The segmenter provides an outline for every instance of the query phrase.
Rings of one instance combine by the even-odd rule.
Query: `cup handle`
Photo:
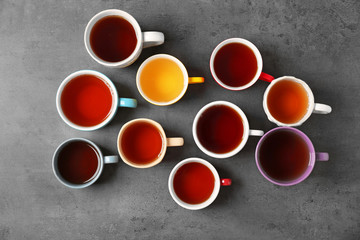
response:
[[[223,178],[225,179],[220,179],[220,185],[223,186],[230,186],[232,184],[232,180],[228,178]]]
[[[319,103],[315,103],[313,113],[322,114],[327,114],[331,113],[332,109],[329,105]]]
[[[165,40],[164,34],[161,32],[152,31],[148,31],[146,32],[142,32],[143,40],[143,48],[146,48],[160,45],[164,43],[164,38]]]
[[[329,154],[326,152],[316,152],[315,155],[316,160],[319,161],[328,161],[329,159]]]
[[[172,138],[166,138],[167,146],[170,147],[183,146],[184,144],[184,139],[181,137],[176,137]]]
[[[119,98],[119,107],[120,107],[136,108],[137,106],[137,101],[136,99],[128,98]]]
[[[188,79],[188,83],[191,84],[202,83],[204,82],[204,78],[202,77],[189,77]]]
[[[252,136],[263,136],[264,134],[265,133],[261,130],[254,130],[250,129],[249,131],[249,135]]]
[[[119,157],[116,155],[112,155],[114,156],[105,156],[104,158],[104,162],[105,164],[118,163],[119,161]]]
[[[260,80],[268,82],[272,82],[275,78],[272,76],[266,73],[262,72],[261,73],[259,77]]]

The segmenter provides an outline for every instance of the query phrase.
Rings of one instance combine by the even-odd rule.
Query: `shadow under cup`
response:
[[[257,144],[255,157],[257,166],[261,174],[269,181],[277,185],[284,186],[289,186],[297,184],[301,182],[307,178],[313,170],[316,160],[324,161],[328,160],[328,153],[316,153],[313,145],[309,138],[304,133],[297,129],[289,127],[278,127],[266,133]]]

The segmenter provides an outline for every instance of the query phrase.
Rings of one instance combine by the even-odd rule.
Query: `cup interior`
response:
[[[249,135],[249,124],[247,118],[245,114],[239,107],[232,103],[225,101],[215,101],[206,105],[202,108],[200,110],[195,117],[193,124],[192,130],[194,139],[196,144],[200,149],[202,151],[206,154],[212,157],[217,158],[227,158],[233,156],[239,152],[245,145],[248,139]],[[240,117],[242,121],[243,129],[243,133],[242,138],[237,147],[230,151],[225,153],[216,153],[204,147],[199,138],[199,137],[197,129],[199,122],[199,120],[203,113],[210,108],[215,106],[226,106],[231,108],[237,112],[237,113]]]
[[[255,45],[249,41],[245,39],[241,38],[231,38],[225,40],[217,45],[213,51],[211,55],[210,62],[210,67],[211,73],[216,82],[221,86],[226,89],[235,91],[242,90],[243,90],[253,85],[258,79],[259,78],[262,71],[263,65],[262,57],[259,51]],[[221,49],[225,46],[232,43],[239,43],[244,45],[250,48],[254,54],[256,58],[257,62],[257,69],[256,73],[251,81],[244,85],[237,87],[230,86],[221,81],[217,75],[214,66],[215,58],[219,51]]]
[[[172,170],[170,174],[168,182],[168,186],[170,194],[176,203],[182,207],[191,210],[197,210],[202,209],[210,205],[216,198],[220,190],[220,178],[216,169],[208,162],[202,159],[198,158],[189,158],[184,160],[183,160],[176,165]],[[179,169],[180,168],[186,164],[190,163],[194,163],[192,162],[200,163],[206,166],[211,171],[213,175],[215,180],[213,192],[207,200],[201,203],[197,204],[190,204],[181,200],[177,195],[174,189],[174,183],[173,185],[175,175]]]
[[[158,123],[150,119],[141,118],[139,119],[135,119],[126,123],[120,130],[118,135],[117,142],[117,146],[119,154],[123,161],[130,166],[137,168],[149,168],[154,166],[160,163],[164,157],[165,155],[167,146],[166,141],[166,136],[164,131],[161,125]],[[150,124],[157,129],[161,136],[161,149],[157,156],[153,161],[145,163],[138,163],[130,160],[126,154],[126,151],[123,146],[123,141],[125,141],[125,132],[132,126],[139,123],[146,123]]]
[[[270,121],[275,123],[279,126],[286,126],[290,127],[299,126],[307,120],[310,116],[311,115],[314,108],[314,96],[309,86],[303,81],[297,78],[290,76],[283,76],[272,81],[265,91],[263,99],[263,107],[265,112],[267,116]],[[303,117],[299,120],[297,122],[289,123],[282,122],[275,118],[271,113],[268,106],[268,98],[270,90],[278,83],[282,81],[292,81],[297,83],[303,87],[307,94],[308,105],[307,110]]]
[[[162,106],[170,105],[176,102],[182,98],[186,91],[188,86],[188,74],[186,69],[182,62],[176,58],[170,55],[166,54],[158,54],[153,56],[152,56],[147,59],[142,63],[137,72],[136,81],[137,86],[138,90],[144,99],[151,103],[155,105]],[[162,59],[163,60],[170,61],[171,63],[175,63],[180,70],[182,74],[183,81],[183,85],[181,91],[179,91],[177,95],[174,95],[171,99],[163,100],[155,100],[146,93],[144,86],[142,86],[142,82],[145,78],[144,74],[148,75],[148,72],[151,70],[150,67],[155,66],[154,61],[158,61]],[[172,75],[168,71],[168,69],[163,69],[159,68],[157,74],[159,79],[163,78],[164,74]],[[156,85],[163,82],[155,80],[158,83]],[[153,91],[156,89],[154,85]]]
[[[60,116],[65,123],[71,127],[78,130],[85,131],[92,131],[100,128],[104,126],[110,122],[116,113],[117,112],[119,97],[118,99],[118,94],[115,86],[110,79],[103,74],[99,72],[91,70],[81,70],[71,74],[63,80],[57,91],[56,102],[57,109]],[[112,98],[112,103],[111,108],[106,118],[101,122],[95,125],[89,126],[83,126],[73,122],[66,116],[63,110],[61,103],[62,94],[64,89],[70,81],[77,77],[81,76],[83,75],[91,75],[96,77],[102,80],[109,88]]]
[[[89,21],[85,29],[84,38],[85,46],[88,52],[93,59],[99,63],[106,66],[111,67],[124,67],[129,65],[135,61],[140,54],[142,47],[142,33],[139,25],[135,18],[126,12],[121,10],[115,9],[109,9],[98,13]],[[96,23],[103,18],[109,16],[118,16],[123,18],[131,24],[136,33],[137,43],[135,48],[131,55],[125,59],[121,61],[117,62],[111,62],[104,60],[96,55],[91,46],[90,41],[90,35],[93,28]]]
[[[53,171],[57,179],[64,185],[70,188],[79,189],[87,187],[91,185],[98,179],[102,172],[104,163],[103,162],[103,155],[101,151],[98,146],[94,143],[86,139],[82,138],[71,138],[61,143],[55,151],[53,156],[52,165]],[[74,142],[83,142],[90,145],[96,152],[98,156],[98,162],[97,169],[92,177],[84,183],[80,184],[76,184],[69,181],[64,178],[59,170],[58,164],[59,156],[64,149],[65,147]]]
[[[315,164],[315,150],[313,145],[310,139],[304,133],[297,129],[289,127],[278,127],[271,130],[264,135],[257,144],[255,157],[257,166],[260,172],[266,179],[274,184],[282,186],[291,186],[299,183],[306,179],[309,176],[313,169]],[[264,142],[270,137],[274,134],[280,131],[287,131],[295,134],[301,138],[306,144],[306,146],[309,156],[309,160],[304,170],[300,176],[296,178],[289,180],[280,180],[273,177],[268,174],[266,169],[263,166],[261,162],[261,152],[263,147],[265,147]]]

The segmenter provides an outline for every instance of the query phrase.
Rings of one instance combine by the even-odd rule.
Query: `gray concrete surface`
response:
[[[360,2],[355,0],[253,1],[148,1],[43,1],[1,0],[0,6],[0,239],[234,239],[360,239],[360,169],[359,154],[360,126],[359,82],[360,34],[359,24]],[[317,151],[329,151],[330,162],[317,163],[312,175],[301,184],[291,187],[277,187],[266,181],[257,170],[254,159],[254,151],[258,139],[251,137],[243,151],[230,159],[218,160],[206,156],[196,147],[191,134],[191,124],[196,113],[205,104],[214,100],[228,100],[240,106],[247,115],[252,128],[268,130],[276,126],[267,120],[262,107],[262,95],[268,83],[258,82],[250,89],[239,92],[231,92],[223,89],[212,79],[208,64],[212,49],[221,41],[230,37],[243,37],[255,43],[263,55],[264,71],[276,76],[293,75],[306,81],[313,90],[316,101],[330,104],[333,108],[333,114],[312,116],[300,129],[310,136]],[[73,137],[85,137],[99,144],[107,155],[116,153],[116,136],[122,124],[137,117],[148,117],[160,122],[169,136],[182,136],[186,139],[184,148],[169,149],[163,163],[153,168],[144,170],[134,169],[122,163],[107,167],[97,184],[83,190],[71,190],[60,184],[52,174],[51,159],[55,148],[64,140]],[[109,76],[115,83],[121,96],[138,98],[139,105],[136,110],[122,109],[109,126],[94,132],[82,132],[69,128],[58,116],[55,105],[55,94],[60,83],[68,74],[81,69],[95,69]],[[109,69],[99,65],[87,55],[83,42],[83,31],[90,18],[98,12],[110,8],[118,8],[129,12],[137,19],[143,30],[156,30],[164,32],[167,42],[162,46],[145,50],[137,62],[126,69]],[[135,81],[136,70],[147,57],[157,53],[169,53],[181,59],[192,76],[205,76],[206,84],[190,86],[182,101],[168,107],[159,107],[148,104],[137,91]],[[167,188],[168,175],[177,162],[192,155],[207,159],[217,168],[221,176],[233,178],[233,186],[221,189],[218,199],[208,208],[200,211],[189,211],[181,208],[171,198]]]

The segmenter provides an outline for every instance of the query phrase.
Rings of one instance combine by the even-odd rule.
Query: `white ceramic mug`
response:
[[[168,182],[168,186],[170,194],[175,202],[182,207],[191,210],[197,210],[202,209],[208,206],[215,200],[218,195],[220,190],[220,186],[227,186],[231,185],[231,179],[220,179],[219,175],[216,169],[209,162],[202,159],[193,157],[194,158],[190,158],[183,160],[176,165],[172,170],[170,174]],[[213,192],[207,200],[199,204],[190,204],[183,201],[179,198],[175,192],[173,183],[174,179],[174,177],[178,169],[184,165],[193,162],[200,163],[204,165],[211,171],[213,175],[215,180]]]
[[[265,92],[263,98],[263,107],[266,114],[268,118],[271,122],[273,122],[279,126],[286,126],[290,127],[299,126],[305,122],[310,116],[312,113],[323,114],[327,114],[331,113],[332,109],[329,105],[327,105],[319,103],[315,103],[314,100],[314,96],[309,86],[303,81],[299,79],[292,76],[284,76],[271,81]],[[284,80],[291,81],[301,84],[301,85],[307,93],[308,101],[308,106],[307,111],[303,118],[298,121],[294,123],[287,124],[279,121],[272,116],[268,108],[268,95],[272,87],[277,83]]]
[[[128,66],[135,62],[140,55],[143,48],[151,47],[160,45],[164,43],[164,34],[160,32],[150,31],[142,32],[140,27],[137,21],[131,15],[124,11],[116,9],[109,9],[98,13],[89,21],[85,29],[84,38],[85,46],[87,51],[94,60],[99,63],[107,67],[116,68],[123,68]],[[135,31],[137,40],[136,46],[134,50],[130,56],[123,60],[118,62],[109,62],[102,59],[97,56],[93,51],[90,44],[90,34],[93,27],[99,20],[108,16],[119,16],[123,18],[129,22],[132,26]]]
[[[259,51],[255,45],[249,41],[245,39],[241,38],[231,38],[223,41],[216,46],[211,55],[210,62],[210,67],[211,73],[216,82],[221,86],[226,89],[236,91],[243,90],[248,88],[252,86],[258,79],[269,82],[275,78],[270,75],[263,72],[262,73],[263,66],[263,62],[262,57]],[[237,87],[230,86],[221,81],[216,74],[214,66],[215,57],[219,50],[226,45],[232,43],[237,43],[242,44],[250,48],[254,54],[256,58],[257,64],[257,70],[255,75],[252,80],[248,83],[244,85]]]
[[[212,157],[217,158],[226,158],[231,157],[238,153],[245,145],[247,141],[249,136],[261,136],[265,133],[261,130],[253,130],[249,128],[249,124],[247,118],[245,114],[239,107],[232,103],[225,101],[215,101],[206,105],[202,108],[200,110],[195,117],[193,124],[192,131],[194,139],[196,144],[200,149],[202,151],[206,154]],[[197,133],[197,126],[199,119],[204,112],[211,107],[217,105],[224,105],[229,107],[236,111],[239,115],[242,120],[243,126],[243,136],[241,141],[237,147],[233,150],[229,152],[225,153],[220,153],[222,154],[212,152],[207,149],[203,146],[199,140]]]
[[[55,151],[54,156],[53,154],[52,165],[53,171],[57,179],[64,185],[70,188],[77,189],[79,189],[87,187],[91,185],[98,180],[98,179],[102,173],[105,164],[118,163],[120,157],[116,156],[103,156],[103,155],[100,149],[96,144],[89,140],[82,138],[72,138],[65,141],[59,145]],[[85,142],[90,145],[96,150],[98,157],[98,166],[97,170],[95,174],[91,179],[91,180],[85,183],[81,184],[75,184],[68,181],[62,177],[60,171],[59,173],[58,164],[58,158],[60,153],[65,146],[72,142],[77,142],[75,141],[80,141]]]
[[[134,99],[128,98],[119,98],[117,91],[114,85],[110,79],[102,73],[92,70],[81,70],[71,74],[65,78],[59,87],[57,92],[56,99],[56,104],[57,110],[60,116],[65,123],[71,127],[78,130],[85,131],[91,131],[96,130],[104,126],[110,122],[116,114],[118,107],[136,108],[138,102]],[[101,79],[106,83],[110,90],[112,94],[112,106],[110,112],[107,117],[104,121],[94,126],[82,126],[74,123],[69,120],[65,115],[62,109],[61,102],[61,96],[64,89],[67,84],[73,79],[82,75],[92,75],[97,77]]]

